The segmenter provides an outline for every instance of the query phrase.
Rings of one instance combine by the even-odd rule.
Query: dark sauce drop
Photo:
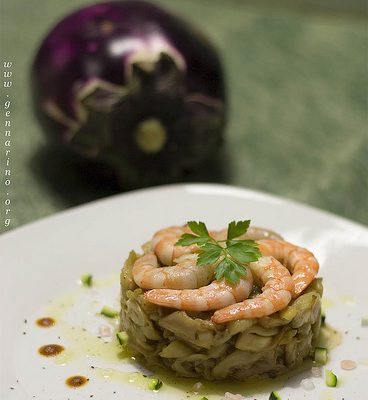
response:
[[[43,317],[45,318],[41,318],[36,321],[36,324],[40,327],[46,328],[54,326],[56,322],[53,318],[47,317]]]
[[[82,386],[86,384],[89,380],[89,379],[83,376],[72,376],[65,380],[66,385],[70,387],[77,388]]]
[[[55,356],[64,351],[64,347],[60,345],[56,344],[50,344],[42,346],[38,350],[40,354],[44,356],[49,357]]]

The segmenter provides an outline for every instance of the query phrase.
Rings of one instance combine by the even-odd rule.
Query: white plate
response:
[[[159,228],[192,220],[203,220],[213,229],[224,227],[230,220],[251,219],[253,224],[266,227],[278,232],[288,240],[306,247],[315,253],[321,264],[320,275],[324,278],[327,318],[330,324],[343,333],[343,343],[333,351],[327,366],[339,376],[341,383],[338,388],[327,388],[322,378],[312,378],[315,390],[305,391],[299,384],[301,379],[308,376],[308,371],[275,385],[283,399],[333,399],[362,399],[367,392],[368,360],[368,327],[361,327],[361,317],[368,314],[367,276],[368,244],[368,230],[362,226],[324,212],[293,202],[257,192],[222,185],[191,184],[169,186],[139,191],[117,196],[70,210],[13,231],[0,237],[1,280],[0,284],[2,312],[1,323],[1,399],[33,399],[42,400],[91,399],[90,394],[94,395],[93,400],[126,399],[188,399],[198,399],[205,395],[210,399],[220,398],[213,394],[191,395],[176,385],[165,384],[159,393],[149,392],[142,381],[132,383],[122,378],[137,368],[123,360],[116,363],[111,355],[115,350],[110,343],[110,355],[99,358],[86,354],[91,346],[101,347],[102,342],[95,344],[99,326],[104,321],[96,315],[104,303],[112,305],[118,301],[119,291],[117,277],[123,261],[130,249],[137,249]],[[46,343],[62,343],[67,349],[65,358],[46,358],[39,355],[36,349]],[[78,389],[69,389],[64,382],[67,377],[78,373],[91,379],[86,385]],[[91,272],[99,283],[97,288],[90,290],[78,287],[78,280],[83,272]],[[268,400],[270,386],[256,388],[245,385],[242,394]],[[58,319],[55,327],[47,329],[37,327],[34,320],[51,313]],[[345,371],[340,368],[341,359],[353,359],[359,364],[355,370]],[[71,330],[74,323],[76,329],[86,327],[88,332],[77,339]],[[103,278],[108,276],[114,276],[111,280]],[[91,369],[93,363],[98,373]]]

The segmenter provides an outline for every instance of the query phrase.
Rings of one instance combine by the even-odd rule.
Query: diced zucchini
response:
[[[155,391],[159,390],[162,386],[163,385],[162,381],[157,378],[151,378],[149,382],[148,387],[150,390]]]
[[[361,320],[361,325],[365,327],[368,326],[368,316],[363,316]]]
[[[316,347],[314,353],[314,361],[322,365],[326,364],[327,360],[327,349],[323,347]]]
[[[275,391],[274,391],[270,393],[269,400],[281,400],[281,396]]]
[[[118,316],[119,314],[119,312],[113,309],[108,306],[104,306],[101,310],[101,314],[109,318],[113,318]]]
[[[87,274],[83,274],[80,279],[82,284],[87,287],[91,287],[92,286],[93,278],[91,274],[85,273]]]
[[[117,332],[116,335],[118,341],[120,345],[125,346],[127,344],[128,338],[128,334],[124,331],[120,331],[122,332]]]
[[[325,382],[328,387],[336,387],[337,385],[338,379],[336,375],[330,370],[326,369],[325,372]]]

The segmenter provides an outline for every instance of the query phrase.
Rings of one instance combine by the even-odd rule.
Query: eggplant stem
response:
[[[135,130],[134,135],[135,140],[138,146],[143,152],[151,154],[159,152],[164,146],[167,140],[167,131],[159,119],[155,118],[149,118],[139,123]]]

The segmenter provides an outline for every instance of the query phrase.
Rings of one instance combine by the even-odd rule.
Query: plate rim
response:
[[[194,182],[192,183],[175,183],[163,185],[146,187],[126,192],[120,193],[94,200],[64,209],[57,212],[30,222],[26,223],[11,230],[0,234],[0,245],[4,240],[9,239],[13,236],[43,224],[55,221],[65,216],[71,215],[80,211],[101,205],[101,204],[115,201],[126,198],[152,194],[161,192],[166,190],[171,191],[178,191],[189,192],[194,190],[198,191],[201,190],[203,195],[206,191],[213,190],[217,191],[224,190],[231,191],[235,194],[246,194],[256,196],[267,201],[292,204],[296,207],[304,209],[340,223],[349,225],[368,234],[368,228],[361,223],[333,213],[327,210],[316,207],[304,202],[277,195],[266,191],[252,189],[247,187],[220,183],[212,183],[206,182],[200,183]]]
[[[0,249],[6,249],[6,244],[13,239],[17,240],[19,235],[23,239],[35,229],[42,231],[58,225],[63,223],[65,218],[69,224],[76,214],[83,213],[79,215],[83,218],[90,217],[96,209],[102,206],[108,208],[110,204],[118,207],[124,203],[129,206],[134,199],[138,199],[142,200],[145,196],[155,196],[156,201],[160,196],[170,194],[175,197],[183,194],[189,196],[197,196],[220,197],[221,202],[236,200],[242,200],[249,201],[264,207],[275,205],[275,207],[286,207],[291,206],[292,212],[297,214],[300,212],[307,216],[314,215],[317,219],[321,217],[321,229],[323,229],[324,222],[329,222],[339,229],[345,230],[354,229],[359,235],[363,235],[363,240],[368,237],[368,229],[354,222],[317,208],[292,200],[275,195],[242,187],[231,185],[204,183],[187,184],[177,184],[165,185],[141,189],[125,193],[120,193],[106,198],[100,199],[61,211],[52,215],[24,225],[0,237]]]

